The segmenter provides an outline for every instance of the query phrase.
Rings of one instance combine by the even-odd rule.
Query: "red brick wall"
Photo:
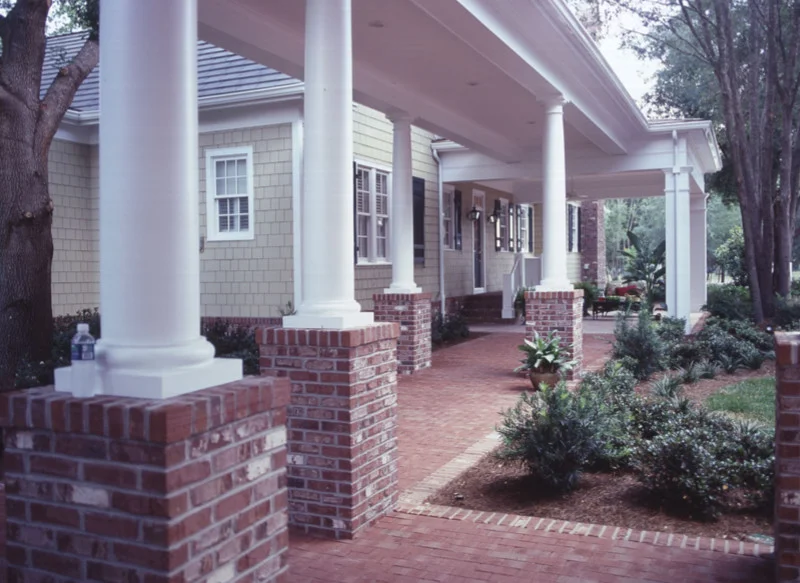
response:
[[[776,466],[775,537],[776,581],[781,582],[796,581],[800,579],[800,333],[775,333],[776,355],[777,398],[776,419]]]
[[[575,378],[581,369],[583,355],[582,344],[583,337],[582,322],[583,290],[578,289],[570,291],[542,292],[530,291],[525,293],[526,303],[526,337],[532,339],[535,331],[542,335],[555,331],[560,336],[563,345],[573,345],[572,354],[572,359],[576,361],[575,369],[567,375],[567,378]]]
[[[256,378],[229,384],[162,401],[109,397],[82,399],[44,389],[0,395],[0,425],[6,430],[5,483],[7,496],[9,581],[136,581],[156,583],[211,581],[286,581],[288,537],[286,528],[285,419],[290,387],[284,380]]]
[[[581,206],[581,280],[596,282],[601,289],[606,285],[606,250],[604,216],[604,201],[584,202]]]
[[[304,532],[332,538],[352,538],[394,507],[398,499],[396,426],[397,347],[398,324],[378,324],[366,328],[342,331],[324,330],[266,329],[259,334],[262,373],[289,377],[292,387],[291,404],[288,411],[288,454],[289,518],[292,526]]]
[[[419,293],[417,294],[377,294],[373,296],[374,304],[374,317],[377,322],[395,322],[399,324],[400,334],[397,347],[398,371],[402,374],[408,374],[431,366],[431,293]]]

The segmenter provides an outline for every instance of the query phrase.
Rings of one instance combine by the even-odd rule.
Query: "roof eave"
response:
[[[302,99],[304,94],[304,84],[300,81],[295,81],[281,86],[247,91],[202,97],[198,99],[198,109],[202,111],[209,111],[233,107],[271,104]],[[62,120],[77,126],[99,124],[100,114],[99,110],[80,111],[69,109]]]

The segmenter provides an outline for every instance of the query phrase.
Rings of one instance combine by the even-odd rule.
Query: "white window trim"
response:
[[[356,266],[365,266],[391,265],[392,247],[392,229],[393,225],[392,214],[392,189],[393,185],[392,174],[392,167],[364,159],[354,158],[355,165],[370,170],[370,231],[368,237],[368,249],[367,258],[359,257]],[[377,223],[376,184],[375,175],[377,170],[387,174],[387,187],[388,197],[387,206],[388,224],[386,239],[386,258],[377,258]],[[353,229],[358,229],[356,224]]]
[[[521,203],[514,206],[522,209],[521,214],[517,216],[517,221],[519,221],[519,231],[522,236],[522,224],[524,223],[526,227],[525,235],[523,239],[522,252],[523,254],[532,253],[533,249],[529,247],[529,241],[532,241],[532,228],[529,212],[532,207],[530,204]]]
[[[486,226],[487,222],[485,218],[486,206],[486,192],[482,190],[472,189],[472,206],[481,211],[481,215],[478,221],[478,225],[482,232],[481,242],[482,268],[482,287],[474,287],[475,280],[474,257],[474,250],[475,242],[473,238],[471,245],[473,256],[471,262],[473,294],[485,293],[487,289],[486,284],[486,279],[487,271],[486,264],[487,260],[486,253]],[[471,226],[471,234],[475,227]]]
[[[255,217],[253,169],[253,146],[248,146],[239,147],[212,149],[206,149],[206,237],[208,242],[223,241],[234,241],[253,240],[255,236]],[[245,157],[246,162],[248,189],[247,193],[249,214],[249,227],[248,231],[232,232],[219,232],[218,209],[216,202],[216,185],[215,164],[216,158]]]
[[[451,185],[443,185],[443,206],[450,209],[450,241],[448,241],[443,231],[443,248],[447,251],[455,251],[455,234],[454,230],[456,221],[455,220],[455,187]],[[442,212],[442,225],[444,226],[446,220],[446,216],[443,207]]]

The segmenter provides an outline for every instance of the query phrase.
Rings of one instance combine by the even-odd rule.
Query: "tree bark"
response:
[[[0,38],[2,45],[0,56],[0,323],[0,391],[13,390],[19,359],[50,360],[52,349],[51,267],[53,254],[52,219],[55,206],[49,194],[48,159],[51,142],[78,88],[99,61],[99,44],[88,39],[71,63],[60,69],[44,98],[40,100],[42,71],[46,46],[45,26],[52,0],[17,0],[8,14],[0,17]]]

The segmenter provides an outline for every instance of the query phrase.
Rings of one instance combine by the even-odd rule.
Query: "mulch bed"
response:
[[[496,459],[493,454],[488,454],[475,465],[441,489],[427,501],[433,504],[461,507],[479,511],[500,512],[644,530],[670,532],[689,535],[742,540],[753,534],[771,534],[773,529],[771,515],[765,511],[760,512],[741,506],[741,510],[730,510],[715,521],[702,522],[671,514],[648,498],[648,494],[631,473],[584,473],[575,491],[565,495],[549,495],[541,490],[521,465]],[[768,361],[758,370],[740,370],[733,374],[722,373],[713,379],[704,379],[688,385],[683,385],[684,395],[700,404],[722,387],[748,379],[775,376],[775,361]],[[649,381],[640,384],[636,389],[644,394],[648,391]],[[737,507],[734,501],[729,506]]]
[[[587,473],[582,475],[578,488],[569,494],[554,496],[537,491],[536,483],[519,464],[499,461],[490,453],[474,466],[448,484],[427,501],[433,504],[460,507],[480,511],[498,512],[652,531],[670,532],[689,535],[742,540],[749,534],[772,534],[772,522],[768,515],[745,511],[725,513],[715,522],[700,522],[672,515],[653,505],[633,475],[628,473]]]

